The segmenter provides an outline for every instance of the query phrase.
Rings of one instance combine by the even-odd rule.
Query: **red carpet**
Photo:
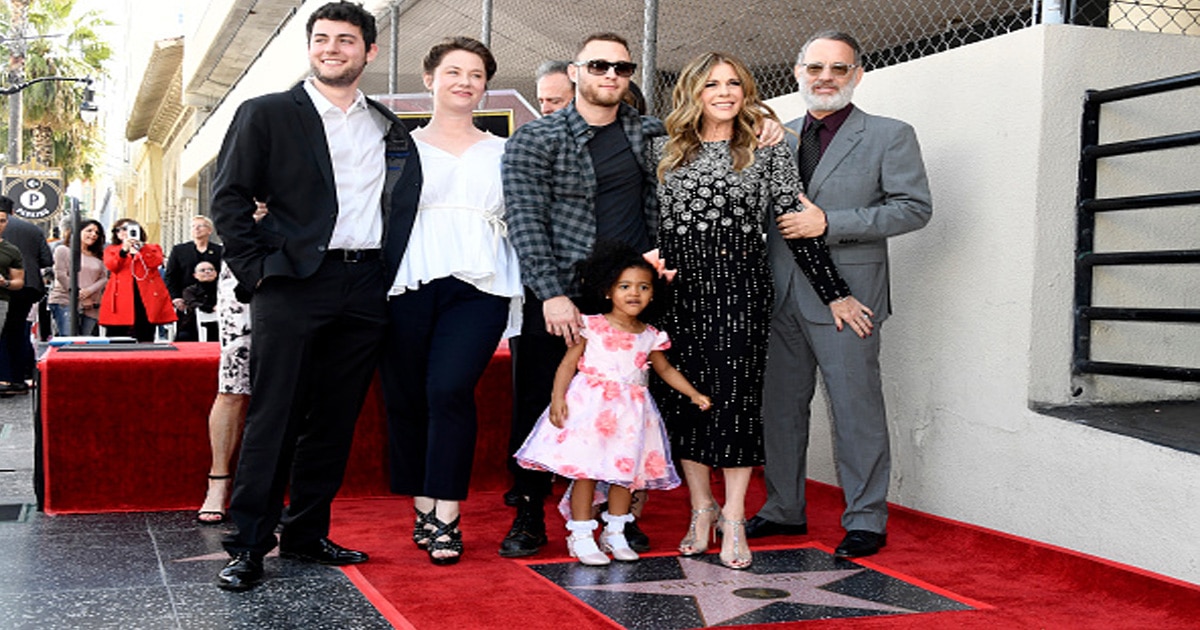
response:
[[[933,629],[1057,628],[1152,629],[1195,628],[1200,624],[1200,587],[1053,547],[895,507],[890,521],[888,546],[879,554],[859,563],[969,605],[973,610],[822,620],[740,627],[773,628],[908,628]],[[401,498],[347,499],[335,504],[333,537],[343,544],[370,551],[373,560],[346,572],[397,627],[423,629],[446,628],[607,628],[620,627],[526,567],[524,562],[500,558],[496,552],[514,514],[494,492],[475,492],[463,508],[466,554],[456,567],[434,567],[411,542],[411,502]],[[843,534],[838,521],[842,507],[840,489],[810,482],[809,537],[767,538],[753,543],[754,550],[808,545],[831,551]],[[683,489],[653,494],[641,525],[650,536],[656,554],[671,555],[687,524],[687,492]],[[528,564],[552,562],[567,557],[561,518],[547,503],[550,544]],[[748,505],[757,506],[763,501],[761,479],[756,479]]]

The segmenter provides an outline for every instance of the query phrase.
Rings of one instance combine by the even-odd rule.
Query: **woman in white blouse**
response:
[[[472,115],[497,67],[488,47],[473,39],[458,36],[434,46],[424,59],[424,82],[434,98],[430,124],[413,132],[422,165],[423,183],[417,219],[389,296],[389,333],[382,371],[390,434],[391,483],[393,492],[413,496],[416,516],[413,538],[435,564],[454,564],[463,551],[458,505],[467,495],[476,437],[475,387],[505,331],[518,331],[522,290],[516,255],[506,236],[500,169],[505,140],[475,128]]]

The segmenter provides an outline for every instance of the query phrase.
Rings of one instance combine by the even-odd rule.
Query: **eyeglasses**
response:
[[[631,77],[637,68],[637,64],[632,62],[624,61],[611,62],[606,60],[594,60],[572,62],[572,64],[578,67],[586,67],[589,74],[597,76],[603,76],[607,74],[610,69],[614,70],[617,76],[625,78]]]
[[[838,62],[827,65],[819,62],[805,64],[801,63],[797,66],[802,67],[809,76],[818,76],[822,74],[827,67],[828,67],[832,75],[836,77],[846,77],[851,71],[860,67],[858,64],[847,64]]]

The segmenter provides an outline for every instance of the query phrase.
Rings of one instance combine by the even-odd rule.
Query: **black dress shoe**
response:
[[[348,549],[337,544],[326,538],[322,538],[307,545],[297,547],[280,545],[280,557],[321,564],[339,566],[363,563],[369,560],[368,555],[364,552]]]
[[[650,541],[648,535],[644,533],[636,523],[636,521],[628,521],[624,527],[624,535],[631,549],[639,553],[646,553],[650,551]]]
[[[263,566],[262,557],[249,552],[240,552],[233,557],[218,574],[217,584],[221,589],[238,592],[248,590],[258,585],[263,577]]]
[[[863,557],[875,554],[886,545],[886,534],[873,532],[865,530],[850,530],[835,550],[835,558],[852,558]]]
[[[760,516],[756,515],[746,521],[745,530],[747,538],[757,538],[776,535],[790,535],[794,536],[808,534],[807,523],[797,525],[777,523]]]
[[[509,558],[529,556],[537,553],[548,541],[546,534],[544,519],[544,509],[541,503],[532,501],[522,497],[518,504],[518,512],[510,530],[502,542],[499,551],[500,556]]]

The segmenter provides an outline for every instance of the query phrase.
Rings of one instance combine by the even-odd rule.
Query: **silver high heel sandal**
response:
[[[624,533],[625,524],[631,522],[636,518],[631,514],[615,516],[606,511],[600,516],[607,524],[600,536],[600,551],[612,554],[613,559],[624,562],[631,562],[639,560],[639,555],[629,545]]]
[[[747,545],[744,555],[740,548],[740,543],[746,539],[745,531],[746,519],[729,520],[720,514],[718,522],[725,540],[730,540],[733,551],[734,557],[727,559],[723,548],[719,557],[722,564],[729,569],[742,570],[749,568],[752,563],[752,555]]]
[[[691,518],[687,534],[681,541],[678,549],[681,556],[689,557],[704,554],[708,549],[709,538],[712,542],[716,542],[716,524],[720,516],[720,506],[714,501],[709,507],[691,510]],[[716,513],[718,518],[713,520],[704,530],[702,537],[697,529],[697,523],[702,514]],[[702,548],[697,545],[703,539],[705,544]]]
[[[594,521],[576,521],[572,520],[567,522],[566,528],[571,532],[566,539],[570,556],[578,559],[580,563],[590,566],[604,566],[610,564],[610,558],[600,550],[592,533],[599,525]]]

